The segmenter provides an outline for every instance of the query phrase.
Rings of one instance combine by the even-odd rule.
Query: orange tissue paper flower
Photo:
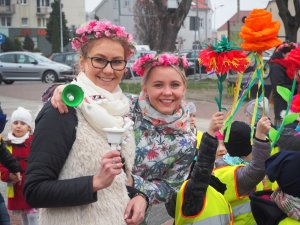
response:
[[[277,37],[280,27],[280,21],[272,21],[272,13],[267,11],[263,9],[253,9],[245,20],[245,25],[241,29],[240,36],[243,40],[241,46],[243,50],[248,51],[254,51],[261,52],[277,46],[283,42]]]

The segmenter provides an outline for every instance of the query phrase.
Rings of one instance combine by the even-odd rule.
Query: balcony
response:
[[[0,15],[11,15],[15,13],[15,4],[10,4],[12,5],[0,5]]]
[[[39,16],[44,16],[49,14],[50,12],[50,11],[49,7],[41,6],[42,7],[37,7],[37,10],[36,15]]]

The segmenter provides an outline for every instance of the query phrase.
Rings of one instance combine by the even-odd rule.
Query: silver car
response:
[[[39,53],[25,52],[6,52],[0,54],[0,84],[2,80],[6,84],[11,84],[15,81],[23,81],[40,80],[47,83],[51,83],[59,81],[73,80],[74,76],[73,71],[71,67],[60,63],[54,62],[43,56]]]

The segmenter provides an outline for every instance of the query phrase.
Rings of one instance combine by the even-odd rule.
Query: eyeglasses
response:
[[[118,60],[120,59],[112,60],[110,61],[100,57],[86,57],[90,59],[91,59],[91,63],[94,68],[102,69],[106,67],[108,64],[108,62],[113,70],[119,71],[123,70],[126,66],[127,62],[126,60]]]

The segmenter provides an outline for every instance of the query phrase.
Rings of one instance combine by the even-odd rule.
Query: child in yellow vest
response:
[[[227,225],[232,224],[232,218],[230,206],[221,193],[227,188],[219,180],[211,175],[214,166],[215,154],[217,149],[218,143],[214,133],[221,128],[223,124],[223,113],[218,112],[213,115],[208,131],[203,134],[197,157],[197,160],[193,168],[189,179],[183,183],[179,191],[173,195],[171,199],[166,205],[169,215],[175,218],[175,224],[180,225],[196,223],[220,225]]]
[[[232,123],[228,142],[224,142],[228,153],[221,158],[216,160],[215,164],[217,168],[214,170],[214,174],[221,182],[225,183],[227,188],[224,195],[226,199],[231,205],[233,212],[235,225],[254,225],[255,221],[251,213],[250,205],[250,201],[248,197],[249,193],[255,190],[257,185],[262,181],[265,175],[265,170],[264,166],[265,160],[270,156],[270,144],[266,137],[267,134],[271,127],[271,121],[266,117],[262,117],[258,122],[256,131],[252,147],[250,140],[251,129],[249,125],[243,122],[235,121]],[[227,131],[226,129],[225,131],[224,137]]]

